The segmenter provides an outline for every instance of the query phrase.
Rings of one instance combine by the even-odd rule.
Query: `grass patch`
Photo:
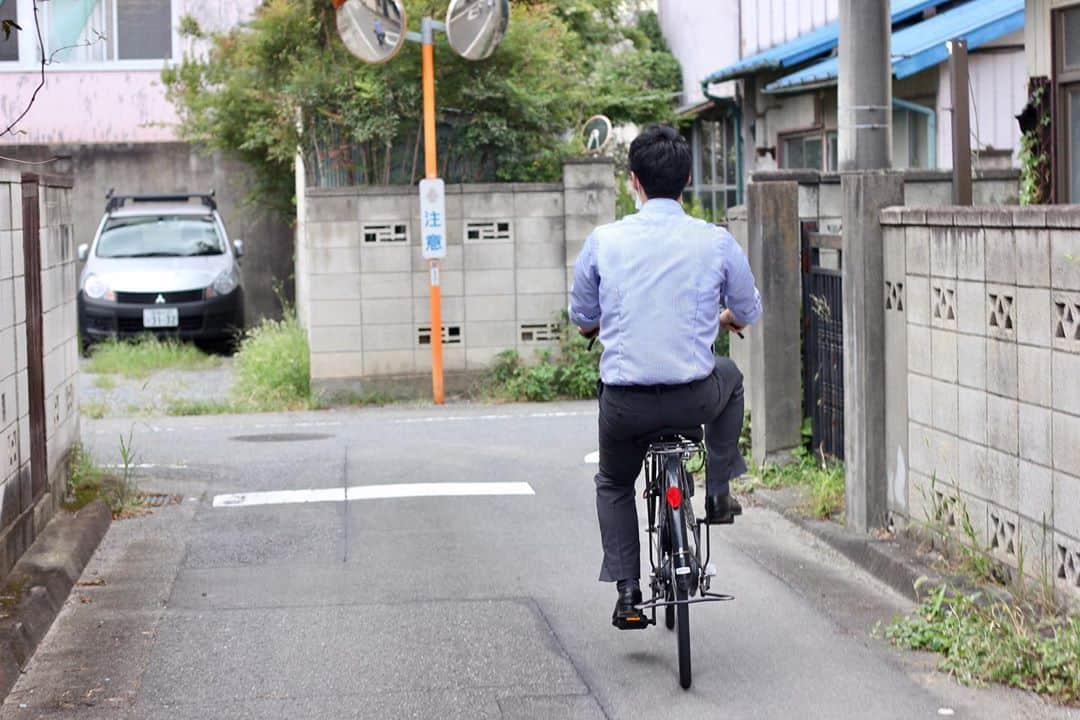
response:
[[[943,585],[932,592],[912,615],[894,620],[885,631],[886,637],[900,647],[937,652],[943,656],[941,668],[964,684],[977,685],[996,683],[1039,693],[1062,703],[1080,702],[1080,617],[1046,616],[1027,605],[1013,606],[1000,601],[988,601],[981,593],[961,594]]]
[[[590,399],[596,397],[601,349],[597,344],[590,351],[589,341],[579,335],[564,313],[558,319],[560,340],[557,352],[543,351],[536,363],[526,364],[515,350],[507,350],[497,356],[482,383],[478,395],[487,399],[518,401],[551,401],[559,399]]]
[[[99,375],[95,377],[93,383],[94,387],[104,390],[112,390],[117,386],[117,382],[114,376],[105,374],[107,375]]]
[[[843,463],[815,454],[801,447],[795,450],[793,462],[781,465],[768,463],[759,468],[754,478],[750,480],[751,486],[756,485],[771,489],[783,487],[804,487],[808,494],[807,512],[812,516],[821,519],[829,519],[834,517],[843,509],[845,496],[845,481]]]
[[[167,400],[163,409],[166,415],[173,416],[194,416],[228,414],[235,412],[235,408],[233,404],[227,401],[217,400],[191,400],[179,398]]]
[[[107,404],[103,402],[91,401],[84,401],[80,403],[80,410],[81,414],[92,419],[100,419],[106,415],[108,410]]]
[[[265,320],[245,334],[235,357],[235,384],[233,388],[233,404],[239,411],[274,411],[308,409],[314,405],[310,385],[309,345],[305,330],[300,326],[294,310],[286,308],[283,320]]]
[[[84,507],[99,497],[100,491],[105,474],[94,462],[86,448],[80,443],[76,443],[72,448],[68,457],[68,483],[64,506],[68,510],[75,511]]]
[[[90,454],[81,443],[73,447],[68,458],[68,482],[66,496],[63,504],[66,509],[76,511],[99,498],[105,501],[115,517],[128,516],[138,511],[144,504],[144,496],[138,489],[133,474],[135,459],[130,435],[126,438],[120,437],[121,464],[119,473],[109,473],[97,465]]]
[[[163,369],[200,370],[216,367],[220,362],[219,358],[206,354],[193,345],[173,339],[161,339],[150,335],[131,340],[107,340],[93,346],[85,371],[96,374],[119,374],[129,378],[144,378],[154,371]]]

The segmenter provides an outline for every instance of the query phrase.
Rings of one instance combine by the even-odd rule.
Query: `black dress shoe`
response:
[[[734,517],[742,514],[742,509],[740,504],[729,494],[711,495],[706,497],[706,523],[711,524],[732,524],[734,521]]]
[[[613,614],[612,621],[613,626],[620,629],[642,629],[648,626],[648,622],[643,612],[634,607],[642,603],[642,595],[640,589],[632,586],[620,590]]]

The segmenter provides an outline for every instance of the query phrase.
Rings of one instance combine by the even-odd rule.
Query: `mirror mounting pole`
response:
[[[434,69],[434,33],[437,28],[436,21],[429,17],[424,17],[421,22],[422,54],[423,125],[424,137],[425,177],[433,180],[438,177],[437,160]],[[433,399],[436,404],[443,404],[444,398],[441,303],[441,288],[439,282],[439,260],[434,258],[429,261],[430,265],[430,310],[432,361],[432,383]]]

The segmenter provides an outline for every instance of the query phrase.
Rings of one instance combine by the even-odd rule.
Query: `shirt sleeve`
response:
[[[720,244],[723,249],[724,295],[724,305],[731,310],[737,322],[742,325],[750,325],[760,319],[763,310],[760,294],[756,286],[754,276],[742,247],[729,234],[725,234],[724,242]]]
[[[596,262],[595,232],[587,238],[575,264],[574,278],[570,293],[569,317],[574,324],[585,329],[590,329],[599,326],[601,310],[599,299],[599,284],[600,280]]]

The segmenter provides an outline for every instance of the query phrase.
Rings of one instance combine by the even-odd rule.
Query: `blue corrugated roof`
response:
[[[838,42],[838,22],[834,21],[817,29],[764,51],[743,59],[732,65],[717,71],[705,78],[704,83],[714,83],[746,76],[767,69],[777,69],[798,64],[830,51],[836,47]],[[893,0],[891,18],[892,23],[901,21],[943,3],[947,0]]]
[[[966,40],[970,50],[1024,27],[1024,0],[974,0],[894,33],[891,40],[892,67],[896,79],[904,78],[945,61],[948,57],[946,42],[950,40]],[[832,57],[779,79],[765,87],[765,93],[792,92],[808,87],[835,83],[838,73],[838,58]]]

